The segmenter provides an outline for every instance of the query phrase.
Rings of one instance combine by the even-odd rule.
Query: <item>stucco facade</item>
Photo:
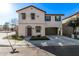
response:
[[[37,36],[38,35],[45,36],[45,28],[49,27],[53,27],[54,29],[54,27],[58,28],[58,29],[57,33],[59,30],[62,26],[61,27],[62,22],[61,24],[62,20],[58,21],[55,21],[55,16],[63,16],[63,14],[57,15],[59,14],[55,14],[49,15],[51,16],[51,21],[45,21],[45,16],[49,16],[48,14],[45,14],[47,13],[39,9],[34,6],[30,6],[25,8],[24,8],[20,10],[17,10],[19,20],[18,23],[19,21],[18,30],[18,35],[21,36],[28,36],[27,33],[28,33],[27,28],[27,27],[31,27],[31,36]],[[34,27],[39,26],[41,27],[41,31],[40,32],[36,32],[36,28]],[[35,18],[36,19],[32,20],[30,15],[32,14],[30,13],[35,13]],[[26,15],[26,19],[22,19],[21,13],[25,13]]]

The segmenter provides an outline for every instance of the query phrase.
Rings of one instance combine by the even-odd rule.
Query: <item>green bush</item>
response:
[[[21,36],[19,37],[24,39],[26,37],[23,36]]]
[[[37,37],[41,37],[41,35],[37,35]]]
[[[10,36],[13,38],[11,39],[18,39],[18,37],[19,36],[15,35]]]
[[[46,36],[42,36],[40,37],[36,36],[32,36],[30,40],[49,40]]]
[[[19,40],[23,40],[24,38],[24,36],[12,35],[10,36],[4,37],[4,39],[8,39]]]

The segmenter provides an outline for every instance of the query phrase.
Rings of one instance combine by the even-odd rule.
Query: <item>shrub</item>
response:
[[[18,37],[19,36],[15,35],[10,36],[13,38],[11,39],[18,39]]]
[[[22,40],[26,37],[22,36],[19,36],[15,34],[16,35],[12,35],[4,37],[4,39],[9,39],[18,40]]]
[[[37,37],[41,37],[41,35],[37,35]]]
[[[30,40],[50,40],[45,36],[38,37],[36,36],[32,36]]]
[[[25,37],[24,36],[20,36],[20,38],[24,39]]]

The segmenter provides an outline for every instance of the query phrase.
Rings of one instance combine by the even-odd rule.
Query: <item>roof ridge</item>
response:
[[[37,7],[33,5],[29,5],[29,6],[22,8],[16,11],[17,12],[30,7],[33,7],[37,9],[46,13],[47,12],[39,8],[37,8]]]
[[[73,16],[79,14],[79,10],[78,12],[76,12],[64,18],[63,20]]]

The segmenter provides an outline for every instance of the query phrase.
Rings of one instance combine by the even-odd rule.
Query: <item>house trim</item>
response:
[[[46,24],[44,23],[18,23],[21,24]]]
[[[47,16],[64,16],[64,14],[44,14]]]

